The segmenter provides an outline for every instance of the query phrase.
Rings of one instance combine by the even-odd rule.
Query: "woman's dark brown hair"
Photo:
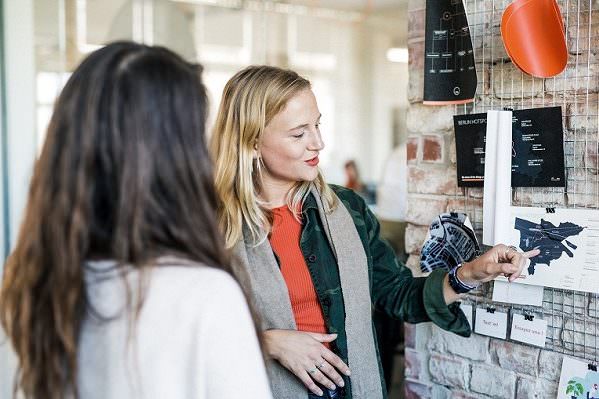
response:
[[[215,217],[216,203],[211,164],[204,138],[207,97],[197,69],[167,49],[117,41],[89,55],[74,72],[57,100],[43,149],[34,169],[26,208],[16,247],[6,263],[0,299],[0,320],[19,357],[19,371],[15,389],[21,389],[26,398],[49,399],[77,396],[77,344],[83,318],[88,308],[83,272],[86,259],[113,259],[120,265],[145,269],[158,255],[175,255],[229,271],[229,261]]]

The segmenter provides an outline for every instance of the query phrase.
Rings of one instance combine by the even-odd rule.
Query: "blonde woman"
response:
[[[377,399],[386,397],[371,319],[371,305],[392,316],[413,323],[432,321],[443,328],[463,336],[471,335],[468,323],[456,302],[463,292],[500,274],[510,274],[511,281],[519,276],[527,258],[536,253],[520,254],[503,245],[497,246],[476,260],[462,265],[451,273],[437,270],[427,278],[413,278],[406,267],[398,263],[390,246],[379,237],[379,224],[362,199],[351,190],[326,184],[318,168],[319,154],[324,147],[319,128],[321,115],[309,82],[292,71],[266,66],[251,66],[237,73],[225,87],[212,138],[212,149],[216,164],[216,187],[221,199],[219,216],[227,247],[233,248],[238,258],[237,266],[247,277],[243,281],[262,318],[261,328],[266,352],[270,358],[267,365],[273,396],[279,399],[334,398]]]

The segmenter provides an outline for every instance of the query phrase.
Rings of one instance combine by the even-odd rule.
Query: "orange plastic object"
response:
[[[535,77],[546,78],[554,76],[562,72],[566,67],[568,55],[564,32],[564,25],[559,8],[555,0],[516,0],[509,5],[503,14],[501,24],[501,33],[506,51],[516,66],[524,72]]]

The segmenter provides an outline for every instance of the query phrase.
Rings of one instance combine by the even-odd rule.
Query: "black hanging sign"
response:
[[[518,110],[513,112],[512,135],[512,187],[565,187],[562,112],[560,107],[549,107]]]
[[[477,114],[459,115],[454,116],[454,123],[456,146],[456,154],[458,181],[458,187],[482,187],[484,178],[485,140],[487,117],[486,113]]]
[[[477,80],[472,43],[467,18],[462,0],[426,0],[426,7],[424,79],[424,92],[423,103],[432,105],[443,104],[460,104],[472,102],[476,92]]]
[[[548,107],[513,111],[512,124],[512,166],[511,187],[565,187],[562,114],[561,107]],[[458,187],[483,187],[484,170],[486,123],[486,113],[478,114],[458,115],[454,116],[454,121],[458,183]]]

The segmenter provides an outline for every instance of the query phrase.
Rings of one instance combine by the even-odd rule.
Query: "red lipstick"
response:
[[[306,161],[305,161],[308,165],[313,166],[317,166],[319,162],[319,160],[318,156],[317,156],[313,158]]]

